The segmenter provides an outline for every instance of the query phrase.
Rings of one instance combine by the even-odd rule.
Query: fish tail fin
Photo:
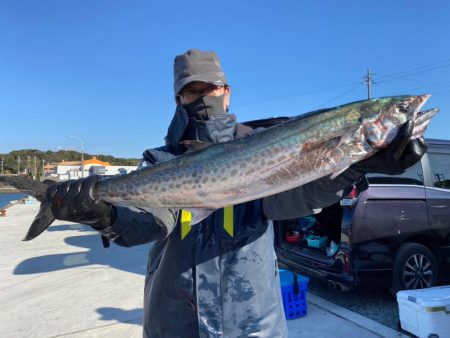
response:
[[[42,182],[18,176],[0,176],[0,188],[5,186],[8,187],[13,187],[19,191],[35,197],[40,203],[41,201],[40,209],[23,240],[25,241],[32,240],[48,228],[55,218],[52,212],[50,203],[47,196],[47,188],[56,182],[49,180]]]
[[[19,191],[35,197],[38,201],[43,202],[46,200],[46,196],[47,190],[50,184],[54,184],[55,182],[49,180],[42,182],[22,177],[18,176],[0,176],[0,191],[2,187],[13,187]]]
[[[40,209],[29,229],[23,241],[28,241],[33,239],[39,235],[48,228],[55,219],[55,218],[50,207],[50,203],[46,202],[41,202]]]

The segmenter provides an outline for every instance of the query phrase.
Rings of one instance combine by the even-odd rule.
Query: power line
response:
[[[305,95],[319,92],[331,90],[349,86],[357,84],[360,85],[360,82],[348,82],[339,84],[331,85],[324,85],[316,87],[316,88],[284,95],[275,96],[260,100],[252,102],[243,103],[232,105],[235,107],[239,107],[256,103],[264,103],[293,97]]]
[[[403,79],[396,79],[396,80],[409,84],[408,89],[417,90],[428,89],[431,87],[438,87],[438,89],[437,90],[433,90],[433,93],[440,92],[442,92],[442,90],[446,91],[450,90],[449,88],[443,85],[448,85],[449,81],[445,81],[440,84],[434,83],[429,83],[401,78]]]
[[[380,77],[378,81],[378,83],[385,82],[409,76],[442,68],[450,66],[450,58],[445,60],[426,65],[417,67],[407,70]]]
[[[414,79],[409,79],[406,77],[398,80],[409,83],[420,84],[424,86],[435,86],[433,87],[439,86],[439,87],[450,84],[450,80],[443,81],[438,83],[434,82],[432,82],[422,81]]]
[[[360,84],[360,82],[345,82],[332,85],[322,85],[312,89],[295,92],[291,94],[282,94],[256,101],[235,104],[234,107],[240,107],[257,103],[263,103],[285,99],[309,94],[331,90]],[[377,77],[377,84],[407,77],[413,75],[438,69],[450,66],[450,59],[446,59],[441,61],[436,62],[426,65],[416,67],[406,70],[390,74],[385,76]],[[364,82],[368,87],[368,98],[371,98],[371,85],[375,83],[373,79],[373,74],[368,70],[369,75],[368,74]],[[344,93],[344,94],[355,89],[354,86]],[[341,93],[338,97],[343,96]],[[336,99],[334,98],[330,100]]]
[[[359,82],[358,84],[342,93],[334,97],[323,104],[322,106],[317,108],[318,109],[322,108],[320,107],[325,107],[327,105],[331,102],[337,99],[354,90],[361,85],[360,84]]]

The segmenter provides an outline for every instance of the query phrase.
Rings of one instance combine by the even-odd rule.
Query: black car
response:
[[[275,245],[280,263],[303,274],[315,276],[327,280],[331,287],[343,289],[371,284],[390,287],[392,292],[403,289],[425,288],[436,284],[443,267],[450,262],[450,141],[427,139],[429,149],[420,162],[402,175],[396,176],[378,175],[368,175],[369,188],[362,192],[354,190],[342,201],[324,209],[319,213],[300,219],[275,222]]]

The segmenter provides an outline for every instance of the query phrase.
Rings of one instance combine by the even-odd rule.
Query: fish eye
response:
[[[407,104],[401,103],[402,104],[397,104],[396,106],[399,111],[403,113],[406,113],[408,111],[409,107]]]

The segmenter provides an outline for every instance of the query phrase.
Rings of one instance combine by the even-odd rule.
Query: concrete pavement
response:
[[[123,248],[113,245],[108,249],[103,248],[99,235],[88,227],[80,224],[57,221],[50,227],[48,231],[32,241],[26,242],[21,241],[38,210],[40,204],[36,202],[32,204],[19,204],[9,208],[7,216],[0,219],[0,337],[141,337],[141,323],[143,315],[142,302],[143,289],[149,245],[130,248]],[[307,294],[308,316],[288,321],[289,337],[404,337],[401,333],[338,306],[311,294]]]

